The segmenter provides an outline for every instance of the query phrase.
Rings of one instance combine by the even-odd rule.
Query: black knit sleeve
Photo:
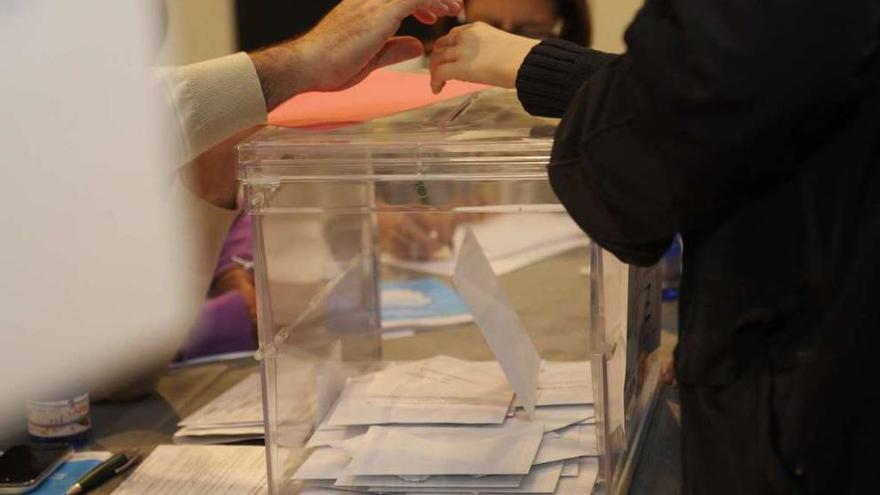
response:
[[[615,59],[616,55],[589,49],[567,41],[551,39],[542,42],[533,48],[518,71],[516,84],[520,100],[527,111],[534,115],[561,118],[578,88],[599,69]]]

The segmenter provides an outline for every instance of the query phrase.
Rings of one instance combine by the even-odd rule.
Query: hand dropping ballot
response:
[[[468,228],[458,255],[453,281],[460,295],[470,310],[492,352],[502,368],[519,401],[529,416],[533,416],[537,405],[539,378],[541,367],[541,359],[516,312],[504,292],[490,263],[472,231]]]

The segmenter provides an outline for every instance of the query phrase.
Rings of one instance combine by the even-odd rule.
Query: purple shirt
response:
[[[200,315],[187,340],[180,350],[176,360],[187,360],[217,354],[256,350],[257,344],[252,323],[246,302],[240,292],[233,291],[206,301]],[[240,213],[233,223],[222,248],[214,274],[215,278],[230,269],[240,265],[237,260],[249,262],[253,260],[253,248],[250,216]]]

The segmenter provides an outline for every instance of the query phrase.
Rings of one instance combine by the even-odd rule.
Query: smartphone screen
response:
[[[11,447],[0,456],[0,487],[5,486],[27,485],[32,484],[40,480],[57,467],[71,452],[71,447],[66,444],[53,444],[51,445],[20,445]]]

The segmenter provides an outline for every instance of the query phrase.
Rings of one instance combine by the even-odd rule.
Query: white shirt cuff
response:
[[[163,70],[174,101],[174,111],[179,122],[183,149],[182,164],[242,130],[266,122],[267,111],[261,85],[252,61],[246,53],[241,52],[232,55],[190,65]]]

